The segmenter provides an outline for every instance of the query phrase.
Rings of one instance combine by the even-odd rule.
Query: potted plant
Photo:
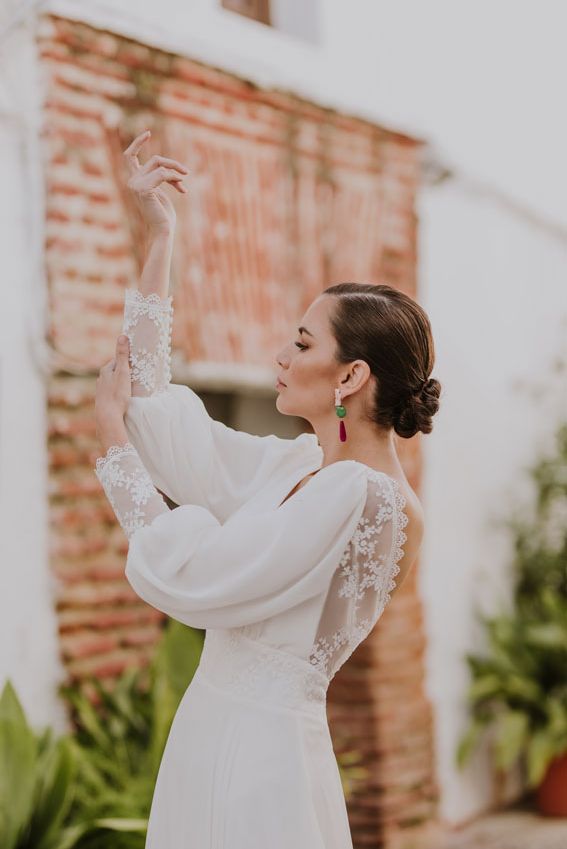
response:
[[[470,654],[466,658],[472,679],[468,695],[472,714],[470,727],[460,741],[457,753],[457,764],[464,765],[480,737],[489,729],[496,765],[505,771],[518,762],[523,767],[527,788],[535,789],[537,809],[546,815],[567,816],[567,425],[561,425],[556,435],[556,454],[538,462],[531,470],[536,489],[535,504],[528,518],[515,518],[509,523],[514,535],[514,588],[512,610],[493,617],[482,617],[488,638],[488,649],[484,655]]]

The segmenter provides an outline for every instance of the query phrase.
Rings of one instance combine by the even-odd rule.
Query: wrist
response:
[[[169,246],[173,243],[175,234],[175,228],[168,225],[153,229],[148,229],[146,233],[146,239],[148,247],[155,243],[162,244]]]
[[[106,423],[97,427],[97,437],[102,450],[106,453],[111,446],[116,445],[125,445],[129,440],[128,435],[123,420]]]

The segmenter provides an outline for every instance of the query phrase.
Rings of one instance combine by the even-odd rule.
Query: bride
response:
[[[423,536],[423,510],[406,478],[396,452],[395,435],[408,438],[419,432],[429,433],[439,404],[440,383],[430,376],[435,357],[430,322],[424,310],[410,297],[387,285],[340,283],[323,290],[300,318],[296,335],[277,354],[277,410],[309,420],[314,431],[290,439],[239,432],[210,417],[198,395],[185,385],[172,383],[170,369],[173,298],[168,292],[176,213],[165,186],[184,194],[189,171],[180,161],[155,155],[142,165],[138,156],[150,132],[137,136],[124,152],[129,187],[138,200],[148,233],[148,250],[138,289],[125,290],[124,321],[113,359],[101,367],[96,388],[95,415],[100,451],[95,471],[129,543],[124,575],[142,600],[183,623],[207,630],[200,664],[179,705],[167,739],[153,795],[145,849],[353,849],[346,806],[327,721],[326,694],[330,680],[374,627],[415,562]],[[170,509],[163,496],[180,506]]]

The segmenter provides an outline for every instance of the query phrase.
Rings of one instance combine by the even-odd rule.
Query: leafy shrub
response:
[[[551,761],[567,752],[567,425],[562,424],[556,433],[556,454],[539,461],[530,471],[537,491],[531,515],[523,519],[513,519],[509,524],[514,540],[514,588],[512,612],[482,619],[489,639],[488,655],[469,654],[466,658],[472,677],[468,695],[472,716],[470,727],[460,740],[456,760],[462,767],[487,727],[491,728],[496,766],[506,770],[519,760],[524,766],[528,787],[539,785]]]

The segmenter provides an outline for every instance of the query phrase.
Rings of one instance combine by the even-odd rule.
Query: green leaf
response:
[[[148,820],[140,818],[136,819],[104,818],[99,818],[93,822],[96,827],[118,832],[124,832],[145,834],[147,830]]]
[[[69,825],[62,829],[53,845],[53,849],[74,849],[83,837],[93,830],[92,824],[86,822]]]
[[[550,730],[553,735],[560,735],[567,734],[567,704],[565,699],[553,698],[549,698],[546,704],[546,709],[549,720],[549,726]]]
[[[506,689],[510,695],[520,698],[539,706],[541,705],[542,693],[538,683],[520,674],[513,674],[508,676],[506,683]]]
[[[532,737],[528,745],[527,752],[527,773],[528,783],[530,787],[537,786],[542,780],[549,765],[556,755],[561,754],[557,749],[557,745],[552,734],[545,728],[536,732]]]
[[[0,846],[4,849],[14,849],[27,827],[33,804],[34,773],[37,754],[37,746],[35,736],[28,724],[22,707],[9,679],[4,686],[0,700]]]
[[[60,737],[50,748],[43,752],[37,763],[37,775],[33,809],[28,840],[35,849],[49,849],[54,843],[54,837],[57,838],[70,806],[74,790],[73,781],[75,773],[75,762],[70,742],[64,737]]]
[[[494,674],[487,674],[474,680],[469,687],[468,692],[468,697],[472,702],[476,702],[496,696],[501,692],[502,686],[501,678]]]
[[[481,720],[475,719],[471,723],[468,729],[461,737],[459,741],[456,753],[456,764],[461,770],[469,760],[480,739],[481,736],[486,726],[486,722]]]
[[[498,768],[507,769],[517,760],[525,745],[528,738],[529,726],[529,716],[523,712],[510,710],[505,712],[498,718],[494,743],[495,749],[495,757]]]
[[[553,649],[567,653],[567,627],[555,622],[545,622],[529,625],[526,629],[526,640],[529,644],[539,648],[546,648]]]

